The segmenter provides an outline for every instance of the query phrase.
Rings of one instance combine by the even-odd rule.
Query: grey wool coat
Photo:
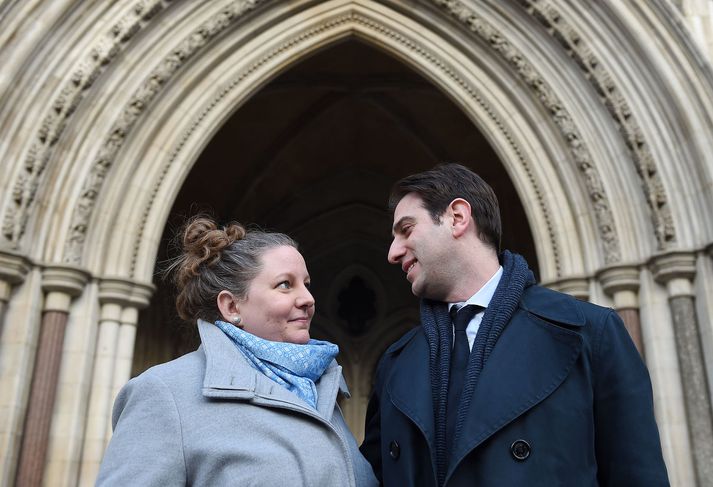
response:
[[[199,321],[198,326],[202,344],[197,350],[170,362],[153,367],[129,382],[120,392],[115,402],[112,421],[114,432],[102,461],[97,486],[173,486],[183,485],[206,486],[370,486],[378,484],[370,466],[362,456],[336,402],[337,393],[348,394],[339,365],[334,360],[317,383],[318,397],[317,411],[309,406],[294,394],[254,369],[223,332],[211,323]]]

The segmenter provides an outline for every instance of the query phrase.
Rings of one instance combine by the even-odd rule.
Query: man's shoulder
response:
[[[521,300],[521,307],[531,313],[547,320],[575,327],[580,327],[592,321],[603,319],[610,313],[611,309],[600,306],[584,301],[579,300],[567,294],[537,285],[533,285],[526,289]]]

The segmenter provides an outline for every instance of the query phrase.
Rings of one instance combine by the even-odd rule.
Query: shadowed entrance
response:
[[[312,337],[336,342],[353,399],[344,404],[345,417],[359,438],[374,368],[383,350],[418,321],[418,304],[400,269],[385,262],[390,240],[391,217],[385,207],[391,183],[407,174],[427,169],[439,162],[456,161],[470,166],[492,185],[499,196],[504,227],[503,246],[525,255],[533,269],[537,268],[534,245],[522,205],[500,161],[475,125],[438,89],[397,60],[356,40],[335,45],[297,64],[271,82],[235,112],[207,146],[187,178],[175,202],[164,235],[158,260],[159,264],[169,256],[168,241],[187,216],[207,210],[221,221],[234,220],[288,233],[298,241],[310,271],[317,310],[312,326]],[[167,284],[157,281],[158,290],[150,307],[141,313],[132,374],[195,349],[197,341],[193,324],[180,324],[173,308],[173,292]]]

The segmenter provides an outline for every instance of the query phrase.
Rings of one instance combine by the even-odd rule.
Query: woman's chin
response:
[[[300,331],[293,333],[286,337],[285,341],[296,344],[305,344],[309,342],[310,338],[309,331],[305,329],[304,331]]]

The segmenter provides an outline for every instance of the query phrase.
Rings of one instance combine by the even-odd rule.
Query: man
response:
[[[653,411],[649,374],[616,312],[537,286],[524,258],[506,251],[498,256],[501,234],[499,208],[494,192],[480,177],[461,165],[449,164],[399,180],[391,191],[390,206],[394,213],[393,240],[388,256],[389,263],[400,264],[415,295],[421,298],[421,326],[411,331],[387,349],[377,369],[374,392],[367,411],[365,440],[361,448],[383,485],[391,486],[652,486],[669,485]]]

